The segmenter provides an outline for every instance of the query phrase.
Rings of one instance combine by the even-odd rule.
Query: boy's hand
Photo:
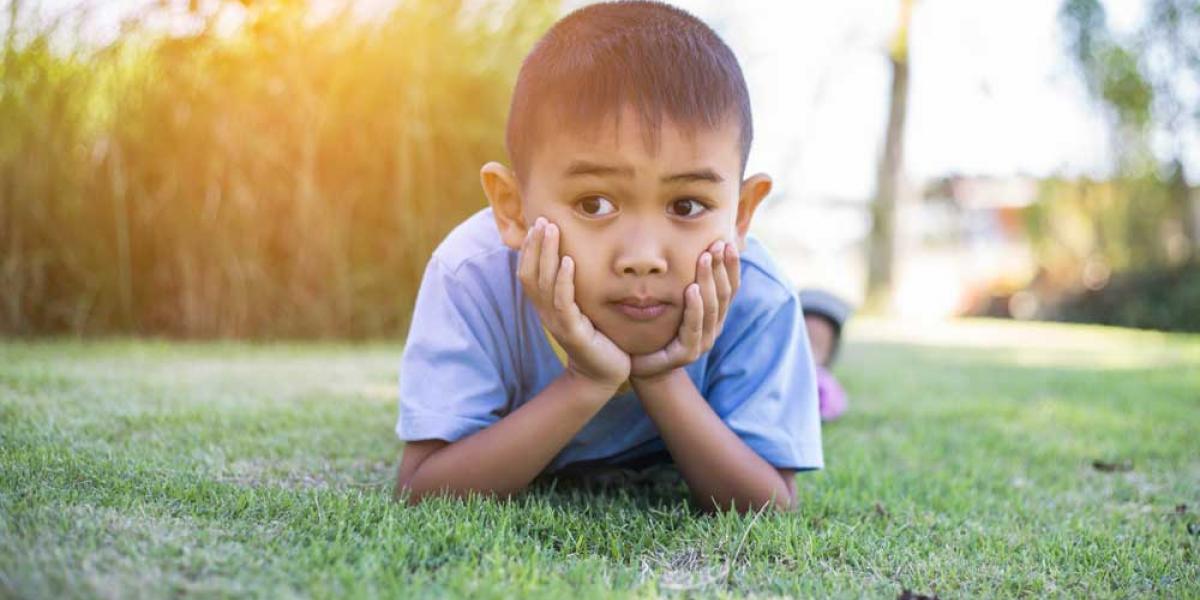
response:
[[[735,245],[718,240],[699,256],[696,280],[685,289],[685,310],[679,332],[675,339],[663,349],[652,353],[632,357],[631,376],[636,379],[650,379],[670,372],[693,362],[702,354],[710,350],[723,325],[732,299],[740,283],[740,260]]]
[[[580,311],[574,296],[574,262],[570,256],[559,256],[559,228],[542,217],[538,217],[526,236],[520,251],[518,275],[526,294],[533,302],[545,326],[568,354],[568,370],[593,382],[616,389],[630,376],[631,358],[606,336],[595,328],[589,318]]]

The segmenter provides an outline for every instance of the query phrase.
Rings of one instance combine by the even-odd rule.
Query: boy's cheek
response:
[[[587,259],[580,252],[588,246],[585,233],[577,230],[578,225],[570,214],[565,214],[561,211],[549,210],[543,215],[558,227],[560,255],[568,255],[577,261],[577,273],[582,273],[584,265],[579,264],[581,259]],[[580,276],[577,275],[577,283]]]
[[[559,239],[560,256],[571,256],[576,262],[576,269],[577,273],[576,278],[578,284],[580,266],[579,263],[580,256],[577,251],[575,241],[575,236],[571,235],[569,228],[565,228],[560,225],[559,230],[560,234]]]
[[[598,307],[602,304],[603,299],[596,296],[597,287],[593,285],[593,280],[594,276],[580,264],[580,260],[576,259],[576,266],[575,279],[574,283],[576,304],[583,313],[590,318],[594,317]]]

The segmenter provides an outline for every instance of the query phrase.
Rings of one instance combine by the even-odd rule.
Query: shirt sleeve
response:
[[[418,293],[401,361],[399,380],[399,416],[395,431],[400,439],[406,441],[437,439],[454,442],[498,421],[507,406],[507,394],[486,316],[486,304],[477,299],[483,295],[473,291],[435,256],[427,264]]]
[[[794,293],[787,301],[770,311],[757,315],[723,347],[716,348],[705,397],[727,425],[752,449],[775,467],[805,470],[824,468],[815,373],[801,305]]]

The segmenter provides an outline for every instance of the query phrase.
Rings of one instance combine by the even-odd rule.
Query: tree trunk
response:
[[[1197,230],[1198,226],[1196,212],[1197,208],[1193,206],[1191,190],[1187,182],[1185,169],[1181,159],[1177,158],[1173,161],[1171,177],[1169,183],[1169,192],[1171,196],[1173,210],[1180,219],[1186,246],[1185,257],[1191,259],[1200,258],[1200,234]]]
[[[903,150],[909,75],[908,52],[908,40],[913,0],[902,0],[897,29],[889,53],[892,72],[889,115],[884,150],[877,173],[876,197],[872,205],[872,228],[870,233],[866,299],[868,304],[879,309],[887,309],[891,301],[895,259],[896,235],[895,229],[897,196],[901,188],[903,172]]]

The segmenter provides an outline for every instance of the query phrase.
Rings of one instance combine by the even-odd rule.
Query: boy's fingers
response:
[[[573,294],[573,260],[568,256],[564,256],[560,259],[560,263],[554,286],[553,295],[553,305],[557,310],[565,312],[574,303]]]
[[[716,284],[719,307],[717,322],[719,323],[723,322],[725,316],[732,296],[732,289],[726,265],[727,259],[726,260],[727,251],[723,244],[721,250],[714,254],[714,277]]]
[[[540,293],[548,295],[552,292],[557,275],[560,258],[558,250],[559,246],[558,241],[558,228],[552,223],[546,223],[543,228],[543,241],[541,249],[538,283]]]
[[[701,294],[703,304],[702,309],[702,334],[699,342],[701,347],[708,347],[711,343],[717,323],[719,308],[718,298],[712,263],[713,255],[708,252],[704,252],[701,257],[701,268],[697,278],[699,282],[699,290]]]
[[[588,326],[589,324],[583,316],[575,300],[575,291],[574,280],[575,268],[573,258],[563,255],[555,288],[554,302],[565,322],[565,327],[569,335],[576,339],[584,339],[589,335]]]
[[[517,275],[519,280],[524,284],[527,282],[528,272],[529,250],[534,229],[530,226],[522,242],[518,255]]]
[[[728,249],[725,260],[725,264],[729,279],[731,288],[731,297],[735,295],[740,285],[740,254],[735,244],[731,243],[727,247]]]
[[[540,218],[530,230],[523,249],[523,254],[519,266],[519,278],[531,296],[537,298],[537,290],[528,288],[535,288],[537,284],[537,276],[540,257],[542,228]]]
[[[699,285],[694,283],[689,285],[686,292],[687,302],[679,336],[680,341],[685,350],[686,355],[684,358],[692,360],[698,356],[702,332],[704,324],[703,319],[704,308]]]

